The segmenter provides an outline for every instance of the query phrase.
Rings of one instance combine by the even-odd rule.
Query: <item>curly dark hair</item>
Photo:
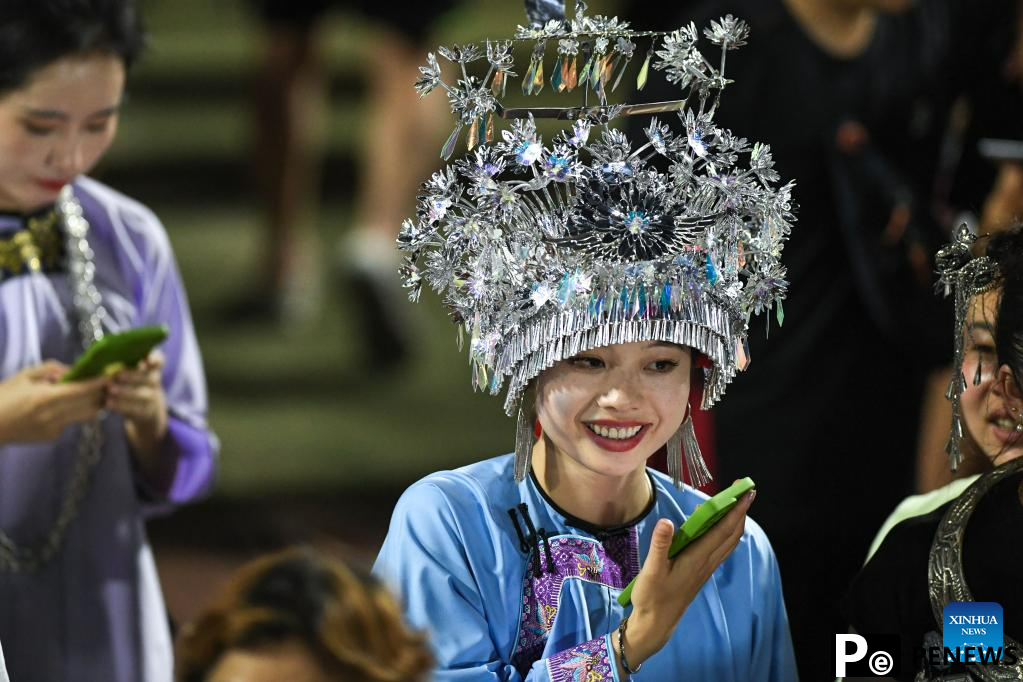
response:
[[[26,83],[34,72],[66,56],[94,52],[108,53],[120,57],[127,68],[133,64],[145,46],[146,38],[134,0],[3,0],[0,4],[0,95],[20,87]]]
[[[333,679],[369,682],[425,682],[433,663],[423,636],[406,627],[396,600],[372,575],[354,571],[310,548],[293,548],[249,562],[235,574],[217,602],[190,625],[185,627],[178,640],[177,675],[180,682],[203,682],[229,650],[257,650],[288,642],[300,642]]]

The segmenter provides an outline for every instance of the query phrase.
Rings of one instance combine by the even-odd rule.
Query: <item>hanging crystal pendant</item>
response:
[[[533,86],[533,90],[532,94],[539,95],[542,91],[544,87],[543,73],[543,62],[541,57],[534,75]]]
[[[621,65],[611,87],[611,91],[614,92],[619,85],[627,69],[632,57],[631,53],[624,61]]]
[[[463,126],[463,122],[459,121],[456,126],[443,146],[440,157],[446,161],[452,156],[461,130]]]
[[[479,138],[479,118],[474,117],[470,126],[467,143],[467,148],[471,151],[478,144]]]
[[[577,86],[577,55],[572,55],[571,63],[568,68],[566,81],[567,85],[567,89],[570,93]]]
[[[580,72],[578,80],[578,86],[585,86],[588,80],[594,58],[591,56],[585,63]]]
[[[494,117],[493,112],[488,112],[486,119],[487,120],[486,127],[485,140],[488,145],[493,141],[494,137]]]
[[[601,55],[595,57],[592,61],[591,71],[588,77],[590,85],[595,91],[600,89],[600,78],[602,71],[602,66],[604,57]]]
[[[647,54],[637,78],[637,89],[641,90],[645,87],[647,80],[650,61],[652,53],[652,48]]]
[[[599,86],[598,93],[602,100],[606,97],[607,88],[614,70],[614,66],[617,58],[613,59],[610,55],[604,61],[599,80]]]
[[[619,54],[613,57],[613,59],[610,57],[606,60],[604,69],[602,75],[603,86],[606,90],[608,82],[611,82],[612,77],[623,55]]]
[[[565,89],[565,81],[561,78],[565,71],[562,66],[565,59],[560,53],[557,61],[554,61],[554,66],[550,73],[550,87],[553,88],[554,92],[563,92]]]
[[[533,91],[533,85],[537,63],[535,54],[527,70],[526,74],[522,83],[522,91],[523,95],[531,95]]]
[[[502,97],[504,89],[505,75],[503,71],[498,70],[494,76],[491,85],[491,92],[496,97]]]

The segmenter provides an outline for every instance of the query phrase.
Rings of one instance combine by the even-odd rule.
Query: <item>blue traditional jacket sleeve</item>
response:
[[[451,507],[450,498],[431,482],[423,481],[406,491],[397,504],[388,534],[373,570],[397,589],[404,603],[406,618],[410,625],[428,631],[436,660],[435,680],[475,682],[493,681],[528,682],[575,680],[618,680],[615,661],[605,633],[599,633],[592,639],[535,662],[525,676],[503,657],[496,644],[488,613],[506,605],[488,603],[498,595],[488,595],[473,567],[469,552],[493,553],[493,560],[487,562],[493,571],[502,571],[505,561],[518,560],[522,557],[504,557],[495,551],[491,539],[480,536],[472,519],[462,519]],[[589,678],[585,673],[588,669],[596,674]]]

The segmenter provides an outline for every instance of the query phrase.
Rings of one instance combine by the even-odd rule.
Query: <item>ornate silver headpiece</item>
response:
[[[466,125],[468,153],[421,186],[416,219],[404,221],[397,243],[406,254],[400,272],[412,300],[418,300],[423,281],[442,295],[454,321],[469,334],[474,386],[495,394],[509,381],[505,409],[510,415],[528,382],[554,363],[589,348],[630,341],[661,340],[691,346],[712,359],[703,404],[713,405],[748,355],[745,346],[749,317],[775,307],[779,324],[787,285],[780,255],[792,222],[791,183],[779,187],[769,146],[750,143],[715,125],[713,118],[725,80],[725,54],[746,43],[747,24],[729,16],[712,23],[703,35],[722,50],[717,67],[696,48],[700,36],[694,24],[670,33],[635,32],[619,19],[585,15],[585,3],[577,2],[574,19],[567,20],[557,2],[535,0],[526,7],[533,25],[519,28],[513,40],[438,49],[438,54],[458,68],[457,83],[444,82],[437,57],[431,53],[416,86],[422,96],[441,86],[447,93],[458,122],[441,155],[448,159]],[[506,109],[501,102],[512,70],[514,42],[533,43],[522,93],[533,96],[545,87],[545,47],[556,40],[557,54],[548,82],[559,93],[582,91],[580,107]],[[642,89],[651,66],[680,88],[679,100],[635,105],[608,102],[637,49],[637,41],[650,41],[636,84]],[[640,145],[609,125],[615,118],[676,111],[680,130],[651,117]],[[541,117],[569,122],[545,143],[534,122]],[[495,143],[494,117],[512,120]]]
[[[974,257],[970,250],[977,238],[965,223],[955,230],[952,241],[936,253],[936,263],[938,278],[937,287],[947,296],[954,294],[955,320],[953,374],[945,396],[952,404],[952,419],[950,435],[945,448],[952,471],[956,471],[963,460],[961,445],[964,430],[962,421],[961,396],[966,387],[966,379],[963,373],[965,354],[964,328],[971,298],[993,288],[1000,278],[1000,272],[995,261],[986,256]],[[982,376],[982,365],[979,361],[973,380],[975,385],[980,384]]]

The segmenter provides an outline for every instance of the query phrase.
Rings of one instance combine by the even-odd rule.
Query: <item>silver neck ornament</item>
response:
[[[68,527],[76,517],[88,489],[92,473],[102,457],[102,429],[103,415],[81,425],[77,457],[55,521],[45,535],[38,541],[30,545],[16,543],[9,535],[0,530],[0,570],[18,573],[35,573],[47,564],[59,550]],[[94,254],[87,240],[89,225],[70,186],[65,186],[61,192],[57,204],[66,242],[68,280],[72,288],[72,300],[83,350],[104,337],[103,322],[107,315],[99,291],[94,282],[95,275]]]

